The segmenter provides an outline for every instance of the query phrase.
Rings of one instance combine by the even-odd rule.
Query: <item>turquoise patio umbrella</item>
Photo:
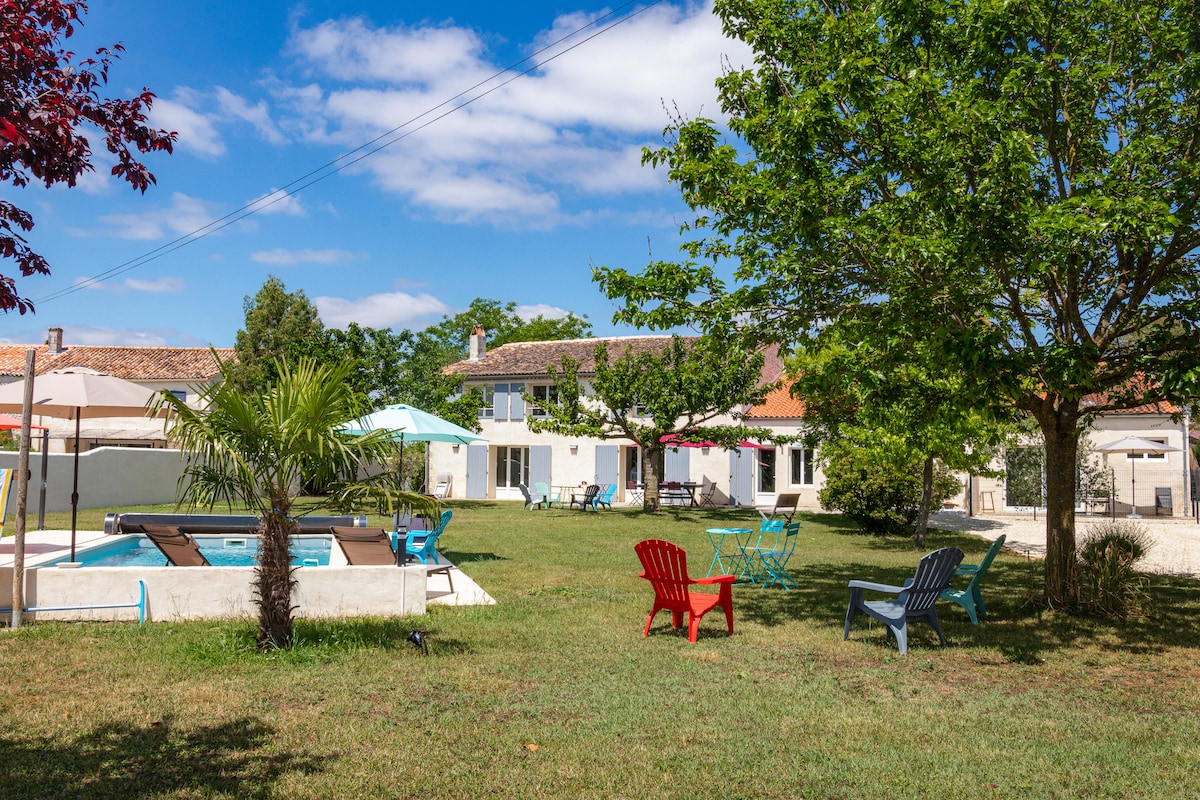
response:
[[[392,404],[344,425],[343,430],[352,435],[363,435],[376,431],[388,431],[399,441],[401,455],[399,480],[403,486],[403,449],[405,441],[434,442],[445,442],[457,444],[486,443],[486,438],[453,423],[415,407],[404,404]]]

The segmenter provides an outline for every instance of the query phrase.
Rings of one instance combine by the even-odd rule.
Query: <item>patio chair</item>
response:
[[[734,575],[721,575],[693,580],[687,573],[686,551],[671,542],[653,539],[640,542],[634,548],[644,569],[638,576],[648,580],[654,589],[655,599],[642,635],[647,637],[655,615],[662,610],[670,611],[672,627],[679,628],[684,613],[688,614],[688,642],[696,643],[699,622],[707,612],[718,606],[724,609],[729,634],[734,630],[731,587],[735,580]],[[717,594],[690,591],[693,585],[719,585]]]
[[[431,559],[434,564],[439,564],[438,554],[435,548],[435,543],[444,531],[453,515],[452,510],[445,510],[441,514],[436,527],[430,531],[410,530],[407,535],[405,543],[405,555],[414,557],[422,563],[428,565]]]
[[[778,524],[778,533],[775,543],[768,547],[741,548],[747,572],[754,577],[754,582],[762,581],[758,588],[765,588],[774,583],[787,590],[799,587],[785,567],[796,546],[800,524],[796,523],[782,524],[782,521],[767,520],[763,522],[764,528]]]
[[[527,486],[523,483],[519,483],[519,488],[524,498],[524,506],[530,510],[539,509],[545,505],[545,499],[543,495],[539,494],[532,494]]]
[[[1168,516],[1173,516],[1173,505],[1172,492],[1170,487],[1155,487],[1155,516],[1164,514]]]
[[[541,496],[545,507],[548,508],[554,507],[556,503],[560,509],[562,506],[562,498],[561,489],[552,491],[548,484],[543,482],[536,482],[534,485],[534,492]]]
[[[799,493],[778,493],[772,512],[768,513],[762,510],[759,510],[760,515],[765,519],[769,519],[780,516],[788,523],[791,523],[792,519],[796,512],[799,499]]]
[[[990,546],[982,561],[978,564],[961,564],[955,571],[955,575],[970,575],[971,577],[966,587],[961,590],[949,588],[940,593],[941,599],[957,603],[965,609],[972,623],[977,625],[980,618],[987,619],[987,614],[980,588],[981,582],[995,557],[1002,548],[1006,538],[1006,534],[1001,534]]]
[[[361,528],[338,526],[331,526],[330,531],[346,558],[348,564],[352,566],[395,566],[398,562],[397,554],[392,548],[390,535],[382,529],[376,530],[365,530]]]
[[[598,484],[592,484],[587,486],[582,495],[577,495],[573,493],[570,500],[569,507],[574,508],[577,504],[582,512],[590,507],[593,510],[598,510],[596,500],[600,488]]]
[[[438,473],[433,495],[440,499],[445,499],[449,497],[451,492],[452,476],[450,473]]]
[[[143,532],[168,560],[169,565],[185,567],[202,566],[212,566],[201,551],[197,542],[192,536],[181,531],[178,526],[164,525],[142,524]]]
[[[717,487],[715,481],[708,481],[706,482],[699,498],[699,505],[702,507],[716,507],[714,499]]]
[[[903,587],[856,580],[848,582],[851,593],[845,619],[844,640],[848,639],[853,618],[859,611],[885,624],[896,641],[901,654],[907,654],[907,622],[915,620],[923,620],[929,623],[938,635],[941,647],[946,644],[936,612],[935,604],[941,592],[949,587],[950,580],[963,557],[962,551],[956,548],[943,548],[922,557],[912,578],[907,580]],[[897,600],[868,601],[864,599],[865,590],[897,594]]]
[[[638,486],[635,481],[631,480],[627,482],[627,499],[630,504],[642,503],[644,499],[644,489]]]
[[[595,500],[595,506],[597,510],[601,506],[611,510],[611,502],[616,490],[616,484],[608,484],[597,496]]]
[[[681,483],[677,481],[668,481],[660,485],[660,501],[665,505],[675,503],[681,503],[686,496]]]

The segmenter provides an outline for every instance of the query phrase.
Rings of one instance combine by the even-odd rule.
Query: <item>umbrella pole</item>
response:
[[[1136,482],[1135,477],[1136,459],[1130,460],[1131,472],[1131,512],[1128,516],[1128,518],[1140,518],[1136,508]]]
[[[72,513],[71,545],[70,556],[71,563],[75,561],[76,549],[77,508],[78,498],[79,458],[80,434],[80,409],[76,407],[76,421],[73,490],[71,495]]]
[[[403,461],[404,433],[400,434],[400,452],[398,466],[398,492],[403,492]],[[394,527],[396,531],[399,531],[400,525],[400,519],[401,515],[400,504],[397,497],[395,512]]]

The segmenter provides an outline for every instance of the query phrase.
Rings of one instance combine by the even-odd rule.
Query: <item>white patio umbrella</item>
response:
[[[74,474],[72,495],[71,562],[75,559],[78,494],[80,421],[84,418],[129,417],[148,414],[148,406],[157,393],[153,390],[138,384],[82,367],[74,367],[45,373],[34,377],[33,414],[76,420]],[[25,381],[21,381],[0,386],[0,413],[21,413]]]
[[[1111,453],[1142,454],[1152,454],[1172,452],[1179,452],[1179,448],[1138,437],[1126,437],[1116,441],[1095,447],[1095,449],[1106,454]],[[1127,517],[1131,518],[1138,518],[1142,515],[1136,513],[1136,498],[1135,461],[1131,461],[1131,492],[1130,496],[1131,512]]]
[[[403,449],[405,441],[440,442],[463,444],[486,442],[486,438],[455,424],[415,407],[404,404],[392,404],[343,426],[343,430],[353,435],[362,435],[379,430],[390,431],[399,442],[401,456],[398,476],[402,487],[403,472]]]

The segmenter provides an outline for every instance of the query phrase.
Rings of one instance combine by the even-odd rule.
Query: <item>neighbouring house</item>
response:
[[[80,432],[78,480],[80,508],[120,508],[132,505],[175,502],[184,461],[165,436],[163,420],[135,416],[83,420]],[[46,342],[41,345],[0,344],[0,384],[23,380],[27,349],[36,349],[35,374],[79,366],[118,377],[155,389],[166,389],[194,405],[200,402],[196,390],[219,379],[220,372],[212,351],[206,348],[71,345],[64,342],[62,328],[51,328]],[[30,509],[36,509],[40,520],[44,512],[69,510],[75,478],[74,460],[75,422],[36,414],[33,421],[50,429],[46,453],[36,457],[31,469],[44,478],[31,490]],[[17,452],[0,452],[0,468],[16,467]],[[233,359],[233,349],[216,350],[222,360]],[[32,437],[33,451],[42,451],[42,437]]]
[[[589,483],[618,484],[615,502],[628,502],[639,496],[644,474],[643,450],[628,439],[599,440],[530,432],[526,420],[546,413],[535,403],[553,390],[547,367],[560,365],[565,356],[579,363],[579,377],[587,392],[588,380],[595,375],[595,349],[601,338],[513,343],[487,350],[485,332],[477,328],[470,338],[468,359],[446,367],[447,373],[464,376],[464,390],[481,389],[486,401],[480,416],[481,432],[488,444],[462,445],[431,443],[429,450],[429,474],[451,473],[455,496],[479,499],[522,500],[519,484],[544,483],[568,495]],[[716,483],[718,503],[754,504],[748,472],[754,457],[742,451],[731,453],[716,448],[682,447],[666,449],[663,481]],[[662,352],[673,337],[660,335],[605,338],[611,358],[620,358],[625,352]],[[772,379],[779,374],[779,360],[770,358],[762,373]],[[536,402],[527,406],[522,395],[529,394]],[[728,425],[732,416],[719,421]]]
[[[192,404],[198,403],[197,388],[211,384],[221,376],[219,368],[210,348],[70,345],[64,341],[62,328],[49,328],[47,341],[40,345],[18,344],[0,344],[0,384],[23,380],[26,354],[29,348],[36,349],[35,375],[72,367],[83,367],[124,379],[156,390],[165,389]],[[85,420],[80,432],[80,453],[101,447],[165,448],[169,446],[161,421],[142,417],[116,417],[107,419]],[[73,452],[75,431],[73,421],[35,415],[34,422],[50,428],[50,452]],[[233,348],[216,348],[221,360],[233,360]],[[40,442],[35,439],[33,449],[40,449]]]

